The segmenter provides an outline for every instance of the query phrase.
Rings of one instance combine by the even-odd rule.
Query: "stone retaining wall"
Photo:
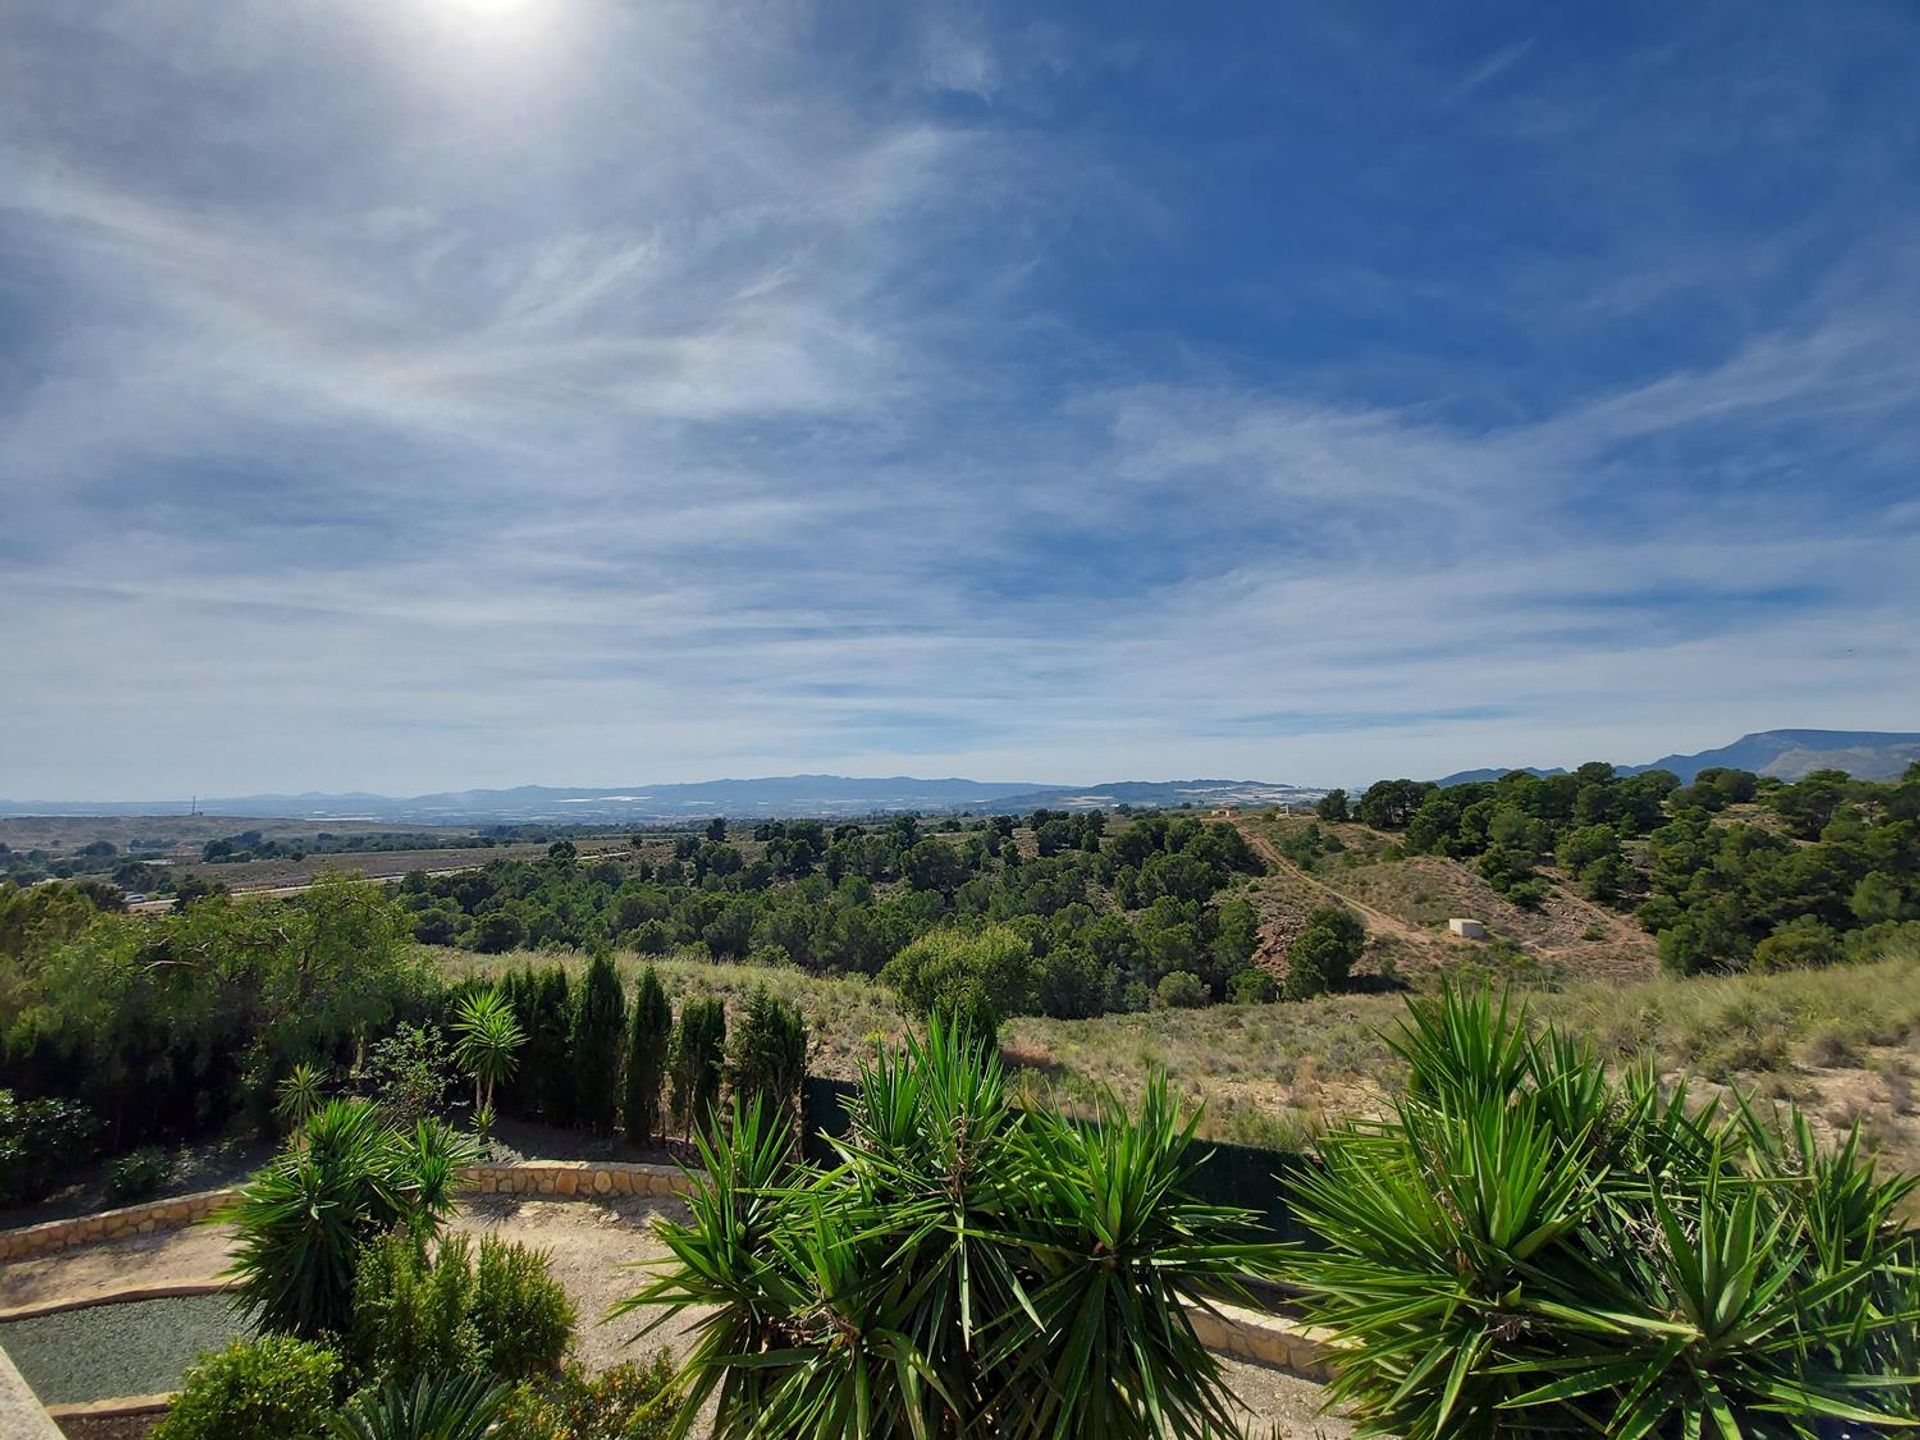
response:
[[[584,1161],[535,1161],[466,1167],[460,1176],[467,1193],[588,1198],[643,1197],[665,1198],[685,1194],[688,1181],[675,1167],[637,1163]],[[0,1232],[0,1263],[52,1253],[78,1246],[181,1227],[206,1217],[237,1194],[236,1190],[222,1188]]]
[[[180,1227],[201,1219],[234,1197],[237,1192],[225,1189],[177,1196],[116,1209],[9,1230],[0,1230],[0,1263],[59,1251],[77,1246]]]
[[[476,1165],[460,1172],[469,1193],[588,1198],[642,1197],[663,1198],[684,1195],[690,1186],[686,1175],[675,1167],[638,1163],[583,1161],[536,1161],[502,1165]]]

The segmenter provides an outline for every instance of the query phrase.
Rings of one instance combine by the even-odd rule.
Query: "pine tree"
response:
[[[654,967],[648,966],[638,984],[629,1027],[624,1110],[625,1131],[629,1142],[639,1147],[650,1143],[663,1129],[662,1101],[671,1047],[672,1015],[670,1003]]]
[[[623,987],[609,954],[602,949],[593,955],[575,1002],[570,1040],[576,1123],[597,1135],[612,1135],[620,1093],[620,1075],[627,1008]]]

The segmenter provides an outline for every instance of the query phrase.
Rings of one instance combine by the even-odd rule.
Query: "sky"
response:
[[[1493,765],[1646,760],[1785,725],[1920,730],[1920,9],[1888,3],[1003,5],[445,0],[9,0],[0,23],[0,795],[17,800],[655,782],[813,770],[1067,783],[1208,776],[1329,784]]]

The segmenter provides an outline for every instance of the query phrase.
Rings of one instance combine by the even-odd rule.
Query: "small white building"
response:
[[[1469,940],[1488,940],[1488,932],[1486,927],[1480,920],[1456,917],[1449,920],[1448,925],[1450,933],[1456,937]]]

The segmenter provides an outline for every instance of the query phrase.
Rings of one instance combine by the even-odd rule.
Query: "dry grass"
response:
[[[1915,1076],[1920,1070],[1920,952],[1899,953],[1873,964],[1770,975],[1616,983],[1591,980],[1524,996],[1536,1021],[1564,1026],[1618,1064],[1651,1055],[1665,1076],[1695,1081],[1704,1095],[1731,1084],[1766,1098],[1798,1102],[1825,1125],[1858,1117],[1871,1141],[1893,1165],[1920,1169],[1920,1123]],[[1084,1113],[1106,1092],[1134,1095],[1150,1072],[1164,1071],[1189,1101],[1207,1106],[1202,1132],[1212,1138],[1296,1149],[1339,1118],[1379,1113],[1398,1080],[1398,1066],[1386,1040],[1406,1006],[1398,994],[1330,996],[1316,1001],[1112,1015],[1082,1022],[1020,1017],[1003,1027],[1003,1054],[1026,1101]],[[860,1058],[905,1033],[907,1021],[887,991],[864,977],[815,977],[794,969],[718,964],[684,955],[655,961],[671,993],[743,997],[759,984],[800,1005],[816,1032],[815,1073],[850,1079]],[[442,950],[441,965],[448,975],[497,975],[515,965],[560,963],[577,972],[585,958],[567,953],[479,957]],[[630,984],[645,961],[624,953],[616,961]]]

